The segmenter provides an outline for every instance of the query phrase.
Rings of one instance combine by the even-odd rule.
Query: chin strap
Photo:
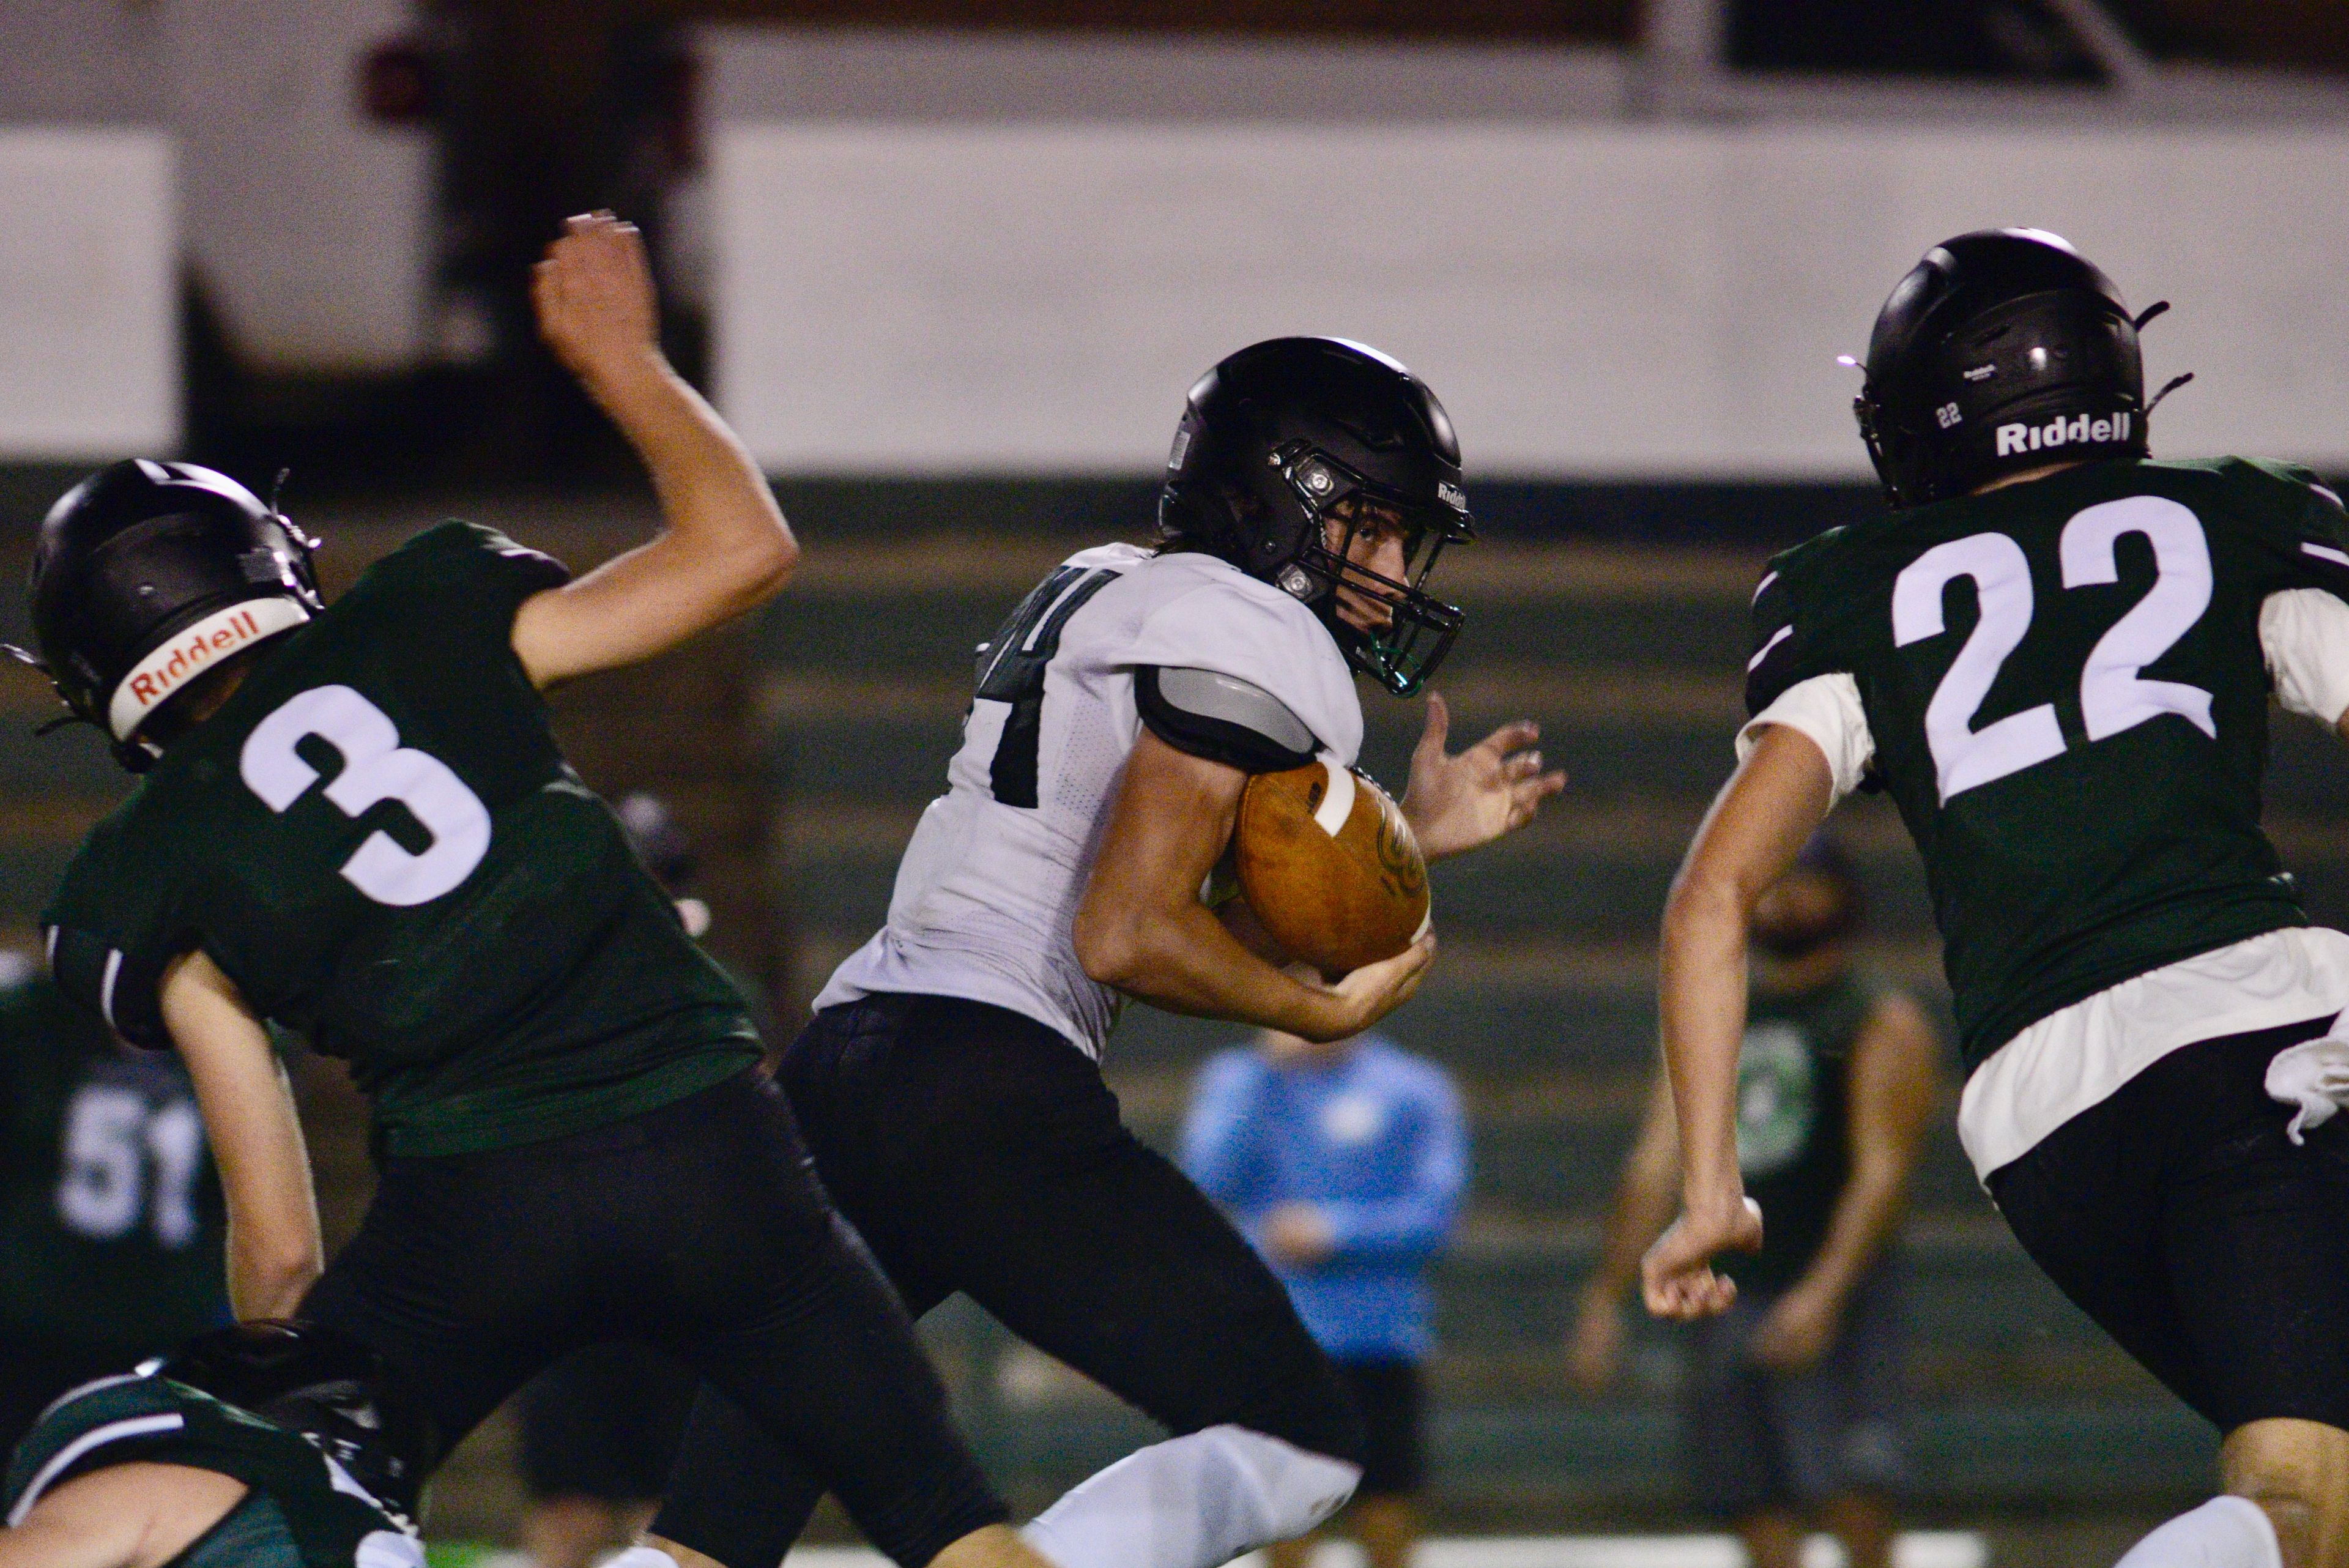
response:
[[[103,725],[67,705],[67,711],[35,725],[32,733],[39,739],[75,724],[88,724],[105,734],[114,760],[130,773],[143,773],[160,754],[141,742],[117,742]],[[0,655],[35,670],[47,679],[62,703],[64,695],[48,665],[34,652],[13,643],[0,642]]]
[[[2143,416],[2149,421],[2150,415],[2169,394],[2195,379],[2195,374],[2189,371],[2173,378],[2161,388],[2145,408]],[[2132,327],[2139,333],[2151,321],[2168,312],[2172,308],[2169,301],[2159,300],[2148,306],[2133,319]]]
[[[33,651],[13,643],[0,642],[0,655],[38,673],[47,680],[62,702],[63,693],[48,664]],[[68,706],[67,712],[35,726],[35,736],[45,736],[60,728],[78,722],[91,722]]]

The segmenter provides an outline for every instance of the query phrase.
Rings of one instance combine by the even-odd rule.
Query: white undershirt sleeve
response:
[[[2293,588],[2272,593],[2262,602],[2260,622],[2261,641],[2278,700],[2284,708],[2333,727],[2349,707],[2349,603],[2321,588]]]
[[[1735,742],[1741,763],[1751,751],[1760,727],[1778,723],[1798,731],[1813,741],[1827,762],[1833,779],[1833,801],[1838,801],[1857,788],[1874,753],[1874,743],[1854,677],[1839,672],[1812,677],[1793,685],[1742,729]]]

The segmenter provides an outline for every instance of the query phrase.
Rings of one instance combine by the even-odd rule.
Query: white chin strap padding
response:
[[[1238,1426],[1224,1425],[1145,1448],[1080,1483],[1020,1532],[1028,1544],[1060,1568],[1215,1568],[1263,1545],[1305,1534],[1331,1515],[1350,1498],[1361,1476],[1360,1468]]]

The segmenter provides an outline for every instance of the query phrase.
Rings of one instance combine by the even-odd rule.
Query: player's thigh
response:
[[[692,1363],[709,1386],[698,1398],[657,1533],[740,1568],[780,1561],[821,1491],[833,1492],[874,1544],[900,1563],[922,1564],[960,1536],[1008,1516],[952,1426],[945,1394],[898,1300],[840,1221],[832,1247],[770,1314],[677,1342],[670,1348]]]
[[[669,1237],[644,1237],[647,1336],[695,1368],[709,1386],[698,1400],[657,1532],[732,1565],[777,1562],[820,1490],[834,1491],[876,1546],[899,1560],[923,1561],[968,1531],[1005,1516],[951,1425],[942,1385],[915,1339],[905,1306],[816,1179],[790,1113],[771,1085],[751,1083],[726,1097],[691,1141],[650,1151],[647,1163],[665,1171]]]
[[[2282,1132],[2291,1108],[2262,1103],[2256,1130],[2215,1146],[2173,1184],[2160,1219],[2163,1250],[2180,1315],[2209,1374],[2212,1418],[2225,1432],[2256,1420],[2287,1419],[2349,1429],[2349,1118],[2337,1118],[2294,1146]]]
[[[672,1359],[640,1345],[612,1343],[585,1347],[543,1372],[518,1397],[520,1466],[526,1490],[533,1499],[584,1498],[614,1504],[658,1498],[677,1455],[696,1384],[691,1373]]]
[[[386,1163],[375,1199],[357,1232],[304,1298],[300,1316],[344,1330],[385,1356],[433,1416],[443,1454],[494,1407],[582,1335],[564,1181],[557,1170],[518,1158],[397,1159]]]
[[[961,1287],[1021,1337],[1084,1373],[1179,1434],[1223,1424],[1240,1425],[1317,1452],[1350,1459],[1361,1450],[1361,1424],[1328,1359],[1306,1331],[1279,1281],[1213,1204],[1173,1166],[1113,1124],[1108,1127],[1069,1127],[973,1174],[950,1235],[938,1243]]]
[[[2129,1355],[2207,1419],[2219,1419],[2208,1370],[2174,1294],[2157,1223],[2158,1178],[2145,1168],[2127,1141],[2133,1131],[2116,1097],[2069,1121],[2020,1158],[1991,1174],[1991,1191],[2017,1241],[2053,1282]]]

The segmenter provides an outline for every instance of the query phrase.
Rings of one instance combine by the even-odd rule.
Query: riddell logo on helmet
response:
[[[258,642],[306,623],[310,611],[296,599],[287,597],[249,600],[212,613],[152,649],[119,680],[109,703],[108,722],[117,740],[128,740],[147,714],[193,679]]]
[[[2129,440],[2133,416],[2126,411],[2109,416],[2095,417],[2086,414],[2056,419],[2041,427],[2016,422],[1996,427],[1996,455],[2001,457],[2075,444],[2098,444]]]
[[[133,672],[129,683],[132,698],[145,708],[153,706],[187,680],[226,655],[263,636],[264,628],[250,608],[233,613],[222,624],[209,619],[189,639],[172,647],[163,661]]]

